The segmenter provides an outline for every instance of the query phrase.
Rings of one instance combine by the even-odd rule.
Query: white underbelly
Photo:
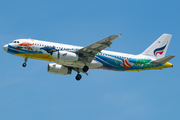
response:
[[[58,65],[59,64],[66,66],[79,68],[83,68],[85,64],[81,61],[76,61],[72,62],[68,61],[58,61]],[[103,64],[95,60],[94,59],[91,63],[87,63],[87,66],[91,69],[96,69],[102,66],[103,66]]]

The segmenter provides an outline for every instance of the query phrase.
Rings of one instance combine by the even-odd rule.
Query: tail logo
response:
[[[164,48],[165,50],[167,43],[166,45],[160,48],[155,49],[154,51],[154,55],[157,56],[157,54],[158,54],[162,55],[164,51]]]

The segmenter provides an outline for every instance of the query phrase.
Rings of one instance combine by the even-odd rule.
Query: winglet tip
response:
[[[123,33],[119,34],[118,33],[118,37],[120,37],[121,39],[122,34]]]

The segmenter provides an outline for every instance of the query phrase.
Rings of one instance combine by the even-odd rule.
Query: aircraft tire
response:
[[[22,65],[23,67],[27,67],[25,66],[28,64],[24,63]]]
[[[83,68],[83,72],[87,72],[89,69],[89,67],[85,65]]]
[[[77,74],[76,79],[78,81],[83,77],[79,74]]]

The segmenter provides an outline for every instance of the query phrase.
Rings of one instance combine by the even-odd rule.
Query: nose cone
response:
[[[8,49],[8,45],[7,44],[3,46],[4,51],[6,51],[6,53]]]

